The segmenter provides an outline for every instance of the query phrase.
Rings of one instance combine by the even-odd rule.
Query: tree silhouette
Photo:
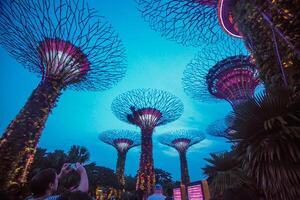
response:
[[[74,145],[72,145],[67,155],[67,162],[74,163],[78,162],[81,163],[85,163],[90,160],[89,159],[90,155],[88,151],[85,147]]]
[[[181,183],[186,186],[190,183],[190,179],[188,171],[188,166],[187,161],[186,154],[188,150],[191,146],[196,144],[200,142],[205,139],[205,138],[204,134],[197,130],[177,130],[179,131],[174,131],[163,134],[159,137],[159,142],[163,144],[171,147],[177,150],[179,154],[180,159],[181,177]]]
[[[108,144],[112,146],[117,150],[118,154],[117,162],[116,167],[116,173],[118,181],[119,187],[120,189],[124,189],[125,185],[125,178],[124,174],[126,158],[127,152],[132,148],[141,144],[140,134],[137,133],[137,132],[125,130],[107,130],[109,131],[105,131],[99,135],[99,139],[103,142]]]
[[[141,138],[141,151],[139,168],[136,189],[139,190],[143,190],[145,196],[149,196],[152,192],[155,181],[153,158],[153,152],[152,137],[154,129],[157,126],[163,125],[176,120],[180,117],[183,111],[183,105],[180,99],[170,93],[161,90],[153,89],[135,89],[122,94],[114,99],[111,106],[114,114],[121,120],[137,126],[141,129],[142,140]]]
[[[112,87],[123,77],[126,70],[124,49],[117,35],[109,24],[95,10],[88,7],[84,0],[22,0],[18,1],[4,0],[0,2],[0,26],[5,28],[0,28],[0,43],[8,52],[28,69],[41,77],[41,81],[15,119],[9,124],[0,141],[0,187],[5,188],[14,183],[21,184],[25,182],[28,171],[34,158],[36,147],[47,119],[63,90],[67,88],[78,90],[86,90],[99,91]]]

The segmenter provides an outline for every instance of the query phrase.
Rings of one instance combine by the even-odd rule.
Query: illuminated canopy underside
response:
[[[209,92],[216,97],[221,99],[225,99],[233,104],[237,104],[253,96],[255,89],[259,83],[258,73],[254,65],[250,62],[249,57],[245,56],[233,56],[235,57],[230,57],[219,62],[211,69],[209,71],[206,78]]]
[[[132,108],[132,114],[130,115],[128,115],[128,121],[130,121],[132,123],[142,127],[155,127],[159,121],[162,116],[160,112],[160,111],[157,110],[152,108],[148,108],[137,110],[137,111]]]
[[[119,139],[115,139],[113,142],[118,150],[123,151],[127,151],[129,148],[133,143],[133,141],[125,138],[121,138]]]
[[[80,49],[73,45],[69,42],[58,39],[47,39],[40,43],[38,50],[40,54],[41,60],[41,67],[43,74],[43,79],[53,79],[62,81],[65,84],[73,83],[79,81],[83,76],[87,74],[90,64],[86,57],[81,51]]]
[[[173,140],[172,143],[177,150],[179,151],[183,151],[187,150],[191,141],[190,139],[184,138],[180,138]]]

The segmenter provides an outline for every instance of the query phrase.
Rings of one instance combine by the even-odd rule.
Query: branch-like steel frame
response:
[[[188,171],[188,167],[186,154],[189,148],[194,145],[204,140],[205,138],[204,134],[201,131],[197,130],[178,130],[176,131],[170,132],[163,134],[159,137],[159,142],[163,144],[171,147],[177,150],[179,154],[180,159],[181,177],[181,183],[186,186],[190,183],[190,179]]]
[[[180,99],[168,92],[155,89],[134,89],[118,96],[114,99],[111,106],[112,110],[116,117],[122,121],[139,126],[141,130],[142,139],[140,163],[136,188],[144,191],[146,196],[151,194],[155,183],[155,177],[153,159],[153,151],[152,136],[154,128],[157,126],[163,125],[176,120],[180,117],[183,111],[183,105]]]
[[[254,62],[243,46],[242,42],[234,40],[230,40],[230,43],[213,47],[214,48],[204,48],[199,52],[197,57],[188,64],[183,74],[183,79],[182,79],[184,90],[189,96],[200,101],[213,101],[221,99],[227,100],[233,107],[253,96],[256,87],[260,84],[259,75]]]
[[[112,146],[117,150],[118,154],[117,162],[116,167],[116,174],[118,181],[118,182],[120,189],[124,189],[125,185],[125,179],[124,174],[126,158],[127,152],[132,148],[137,146],[141,144],[141,137],[139,133],[134,131],[124,130],[108,130],[103,132],[99,135],[99,139],[103,142]]]
[[[77,90],[103,90],[112,87],[124,76],[126,69],[124,48],[118,36],[106,20],[86,4],[84,0],[1,0],[0,5],[0,44],[5,49],[18,61],[31,71],[41,76],[41,81],[17,116],[6,129],[0,142],[0,188],[6,188],[15,183],[20,184],[26,182],[27,174],[33,160],[37,144],[46,121],[62,90],[68,87]]]
[[[191,46],[200,46],[204,43],[215,43],[223,40],[229,37],[223,30],[218,21],[218,0],[137,0],[138,8],[141,13],[144,20],[149,23],[150,27],[154,30],[158,32],[164,37],[171,40],[176,41],[184,45]]]

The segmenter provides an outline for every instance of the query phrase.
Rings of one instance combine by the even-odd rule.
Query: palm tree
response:
[[[272,91],[261,93],[238,108],[234,112],[235,117],[232,127],[235,131],[231,136],[232,141],[236,143],[236,151],[242,163],[242,167],[248,175],[256,180],[256,183],[263,191],[268,200],[291,200],[300,199],[300,108],[300,97],[287,89],[278,89]]]
[[[86,147],[74,145],[72,145],[67,155],[67,161],[71,163],[77,163],[75,162],[83,163],[87,162],[89,160],[90,154]]]
[[[204,158],[210,164],[203,168],[204,173],[209,177],[210,182],[209,186],[212,193],[213,199],[218,197],[223,196],[224,192],[229,189],[238,188],[242,187],[245,184],[249,182],[249,181],[243,172],[240,167],[240,163],[234,156],[233,152],[224,152],[220,153],[210,153],[211,158]]]

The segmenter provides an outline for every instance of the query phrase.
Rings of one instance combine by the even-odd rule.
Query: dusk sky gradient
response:
[[[139,128],[121,121],[114,116],[111,110],[111,102],[118,95],[132,89],[139,88],[154,88],[169,91],[181,99],[184,104],[184,112],[181,118],[169,124],[156,128],[154,134],[154,159],[155,167],[163,169],[171,173],[175,180],[180,180],[180,171],[179,158],[177,152],[171,148],[158,143],[157,136],[165,132],[181,129],[199,129],[204,132],[208,124],[223,117],[231,111],[230,105],[226,101],[218,103],[214,102],[202,103],[192,99],[184,93],[181,80],[186,65],[195,57],[199,49],[192,47],[186,47],[161,37],[160,34],[150,29],[148,25],[142,18],[136,7],[134,0],[87,0],[90,6],[98,10],[101,16],[105,16],[119,35],[125,47],[128,61],[128,68],[124,79],[111,89],[101,92],[81,92],[68,90],[64,91],[47,122],[38,146],[50,150],[60,149],[68,150],[72,144],[86,146],[91,154],[90,161],[94,161],[99,165],[115,169],[117,153],[114,148],[98,140],[98,135],[103,131],[110,129],[126,129],[139,131]],[[2,134],[6,127],[24,105],[30,94],[37,86],[40,80],[35,74],[29,72],[2,48],[0,48],[0,63],[1,67],[0,90],[1,101],[0,106],[0,130]],[[191,147],[187,155],[191,180],[196,181],[204,178],[201,168],[206,164],[203,158],[208,157],[209,153],[223,151],[230,147],[225,140],[207,135],[206,139],[198,144]],[[129,151],[127,158],[125,170],[126,174],[135,175],[138,168],[140,148],[136,147]]]

